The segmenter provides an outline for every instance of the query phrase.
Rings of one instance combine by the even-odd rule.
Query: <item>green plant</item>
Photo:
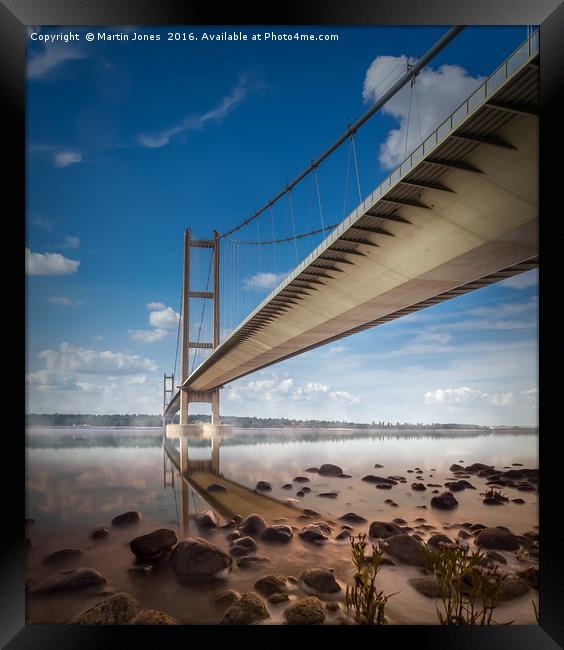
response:
[[[366,556],[367,543],[365,534],[361,534],[357,537],[351,537],[351,545],[352,559],[356,569],[353,586],[347,586],[346,593],[346,601],[347,611],[354,610],[356,619],[359,623],[366,625],[385,624],[385,606],[387,602],[394,594],[384,595],[383,591],[378,591],[375,585],[376,577],[382,564],[383,550],[379,547],[372,545],[372,556]]]
[[[442,610],[437,606],[437,615],[441,625],[489,625],[494,623],[493,612],[500,598],[502,583],[506,576],[499,573],[497,565],[489,566],[483,553],[478,551],[470,551],[466,545],[443,544],[435,551],[428,550],[429,564],[437,580],[441,596]]]

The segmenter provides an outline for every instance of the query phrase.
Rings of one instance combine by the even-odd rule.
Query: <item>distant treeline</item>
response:
[[[442,423],[425,424],[376,421],[369,423],[357,423],[344,421],[308,420],[302,420],[283,418],[269,418],[234,416],[222,416],[222,423],[232,425],[238,428],[318,428],[349,429],[415,429],[419,430],[440,429],[489,429],[489,427],[472,424]],[[162,425],[162,416],[149,414],[118,414],[104,415],[82,414],[29,414],[26,418],[26,426],[41,426],[46,427],[69,426],[122,427],[158,427]],[[189,416],[189,423],[209,422],[211,416],[194,414]],[[510,427],[517,429],[521,427]]]

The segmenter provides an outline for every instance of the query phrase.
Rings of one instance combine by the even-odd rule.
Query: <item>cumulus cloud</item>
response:
[[[42,79],[50,77],[51,73],[68,61],[83,59],[87,56],[85,52],[75,47],[64,44],[51,44],[45,46],[43,50],[31,56],[27,63],[27,75],[29,79]]]
[[[66,258],[62,255],[57,253],[34,253],[28,248],[25,249],[26,267],[26,273],[29,275],[62,275],[75,273],[80,265],[80,261]]]
[[[143,343],[152,343],[161,340],[169,334],[166,330],[157,328],[153,330],[129,330],[129,334],[132,340]]]
[[[269,272],[260,272],[244,280],[244,286],[249,289],[271,289],[277,286],[283,279],[286,275],[286,273],[277,274]]]
[[[220,101],[216,106],[203,113],[190,115],[177,124],[167,129],[149,134],[145,133],[138,136],[138,141],[141,146],[148,148],[159,148],[168,145],[174,137],[187,131],[200,130],[209,123],[220,123],[226,116],[243,103],[249,95],[263,86],[247,75],[242,75],[237,84]]]
[[[382,107],[382,112],[395,118],[399,123],[398,127],[391,130],[379,150],[379,160],[383,167],[390,169],[400,164],[405,157],[407,133],[407,155],[411,151],[448,117],[479,85],[483,81],[483,77],[472,77],[463,67],[445,64],[436,69],[427,66],[416,77],[410,111],[410,99],[411,89],[409,83]],[[380,56],[373,60],[365,75],[363,91],[363,98],[366,103],[373,103],[382,96],[390,85],[406,70],[408,61],[406,55],[400,56]]]
[[[149,302],[151,303],[147,303],[147,308],[150,310],[162,310],[166,308],[166,305],[160,302]]]
[[[180,314],[176,312],[170,307],[165,307],[151,311],[149,315],[149,322],[153,327],[161,329],[173,329],[177,327],[180,319]]]
[[[53,162],[55,167],[62,168],[75,164],[82,162],[82,155],[80,152],[72,151],[59,151],[53,155]]]
[[[80,245],[80,238],[73,236],[65,236],[63,242],[57,245],[57,248],[78,249]]]
[[[424,404],[429,405],[439,404],[455,406],[459,405],[486,404],[505,407],[514,405],[514,397],[513,392],[501,393],[487,393],[476,389],[463,386],[455,388],[439,388],[426,392],[424,396]]]

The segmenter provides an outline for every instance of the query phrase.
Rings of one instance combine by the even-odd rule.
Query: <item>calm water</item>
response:
[[[407,469],[421,468],[425,483],[441,483],[452,478],[448,468],[453,463],[483,462],[501,468],[520,463],[527,467],[538,467],[537,433],[438,432],[415,435],[411,432],[371,434],[344,431],[324,432],[277,430],[238,430],[220,446],[220,474],[253,489],[259,480],[271,481],[273,498],[298,500],[301,507],[313,508],[332,521],[352,510],[372,521],[402,517],[412,525],[415,518],[423,516],[435,529],[428,533],[449,531],[451,525],[467,521],[489,525],[505,525],[518,534],[530,530],[538,523],[538,493],[513,491],[508,496],[525,498],[525,505],[510,504],[495,508],[484,506],[480,495],[486,484],[474,476],[470,480],[478,489],[456,493],[461,506],[452,512],[416,508],[429,503],[432,487],[420,494],[409,489],[417,474],[407,474]],[[120,532],[119,549],[93,545],[87,534],[96,526],[108,525],[114,516],[128,510],[139,510],[145,515],[136,535],[162,526],[174,528],[181,537],[184,533],[201,535],[191,520],[182,522],[182,512],[192,515],[206,504],[194,490],[183,488],[169,462],[164,462],[159,430],[115,430],[31,429],[27,431],[27,517],[36,520],[27,532],[33,541],[29,556],[29,572],[33,579],[40,579],[53,571],[41,564],[42,557],[59,548],[72,546],[81,548],[86,556],[79,562],[103,571],[112,587],[133,593],[144,605],[164,610],[184,622],[218,622],[218,614],[202,604],[202,598],[190,598],[191,606],[179,609],[177,588],[162,584],[162,590],[132,584],[126,570],[133,562],[127,545],[132,532]],[[347,581],[350,563],[348,546],[334,544],[321,549],[296,541],[302,545],[277,565],[269,565],[268,574],[276,570],[295,575],[308,566],[334,566],[340,579]],[[394,606],[390,605],[391,622],[434,622],[434,604],[409,588],[394,598]],[[339,465],[352,479],[329,478],[309,473],[311,493],[297,499],[298,484],[292,491],[280,489],[307,468],[327,463]],[[65,622],[72,601],[59,597],[53,601],[29,604],[28,619],[34,622]],[[503,605],[511,618],[517,616],[521,623],[534,623],[529,601],[536,598],[536,591]],[[385,476],[398,474],[407,477],[407,483],[390,490],[379,490],[359,479],[369,473]],[[398,576],[416,576],[418,569],[390,567],[382,583],[391,591],[396,591]],[[210,458],[210,448],[201,440],[190,445],[190,459]],[[245,575],[231,579],[228,587],[249,591],[257,577]],[[318,497],[319,492],[338,491],[339,497],[333,500]],[[227,547],[220,532],[212,542]],[[394,509],[384,502],[391,497],[399,505]],[[405,619],[405,605],[409,605],[410,619]],[[375,462],[385,467],[375,470]]]

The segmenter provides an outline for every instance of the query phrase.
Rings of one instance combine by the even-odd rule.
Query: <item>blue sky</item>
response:
[[[35,412],[160,412],[162,375],[174,367],[180,291],[183,229],[189,227],[197,238],[209,238],[213,229],[225,232],[273,196],[360,115],[405,70],[408,58],[422,56],[446,28],[308,28],[302,32],[339,35],[336,42],[215,42],[201,40],[202,33],[232,32],[232,28],[176,28],[200,36],[198,41],[167,41],[167,28],[30,28],[28,45],[27,200],[28,411]],[[234,383],[222,391],[223,413],[372,421],[453,421],[486,424],[536,424],[538,283],[535,271],[311,352]],[[367,194],[499,64],[526,38],[525,28],[466,28],[418,77],[413,91],[406,87],[357,134],[354,151],[346,144],[318,171],[317,187],[310,176],[286,200],[234,236],[242,240],[277,238],[339,222],[361,197]],[[270,291],[271,287],[322,239],[322,234],[276,247],[247,247],[227,241],[221,253],[226,266],[237,271],[224,275],[222,329],[225,334]],[[85,42],[86,31],[128,35],[131,40]],[[193,268],[194,281],[204,288],[208,262],[202,257]],[[81,41],[45,43],[45,36],[78,32]],[[161,35],[159,41],[132,41],[133,33]],[[239,28],[250,38],[271,28]],[[274,30],[294,34],[295,28]]]

